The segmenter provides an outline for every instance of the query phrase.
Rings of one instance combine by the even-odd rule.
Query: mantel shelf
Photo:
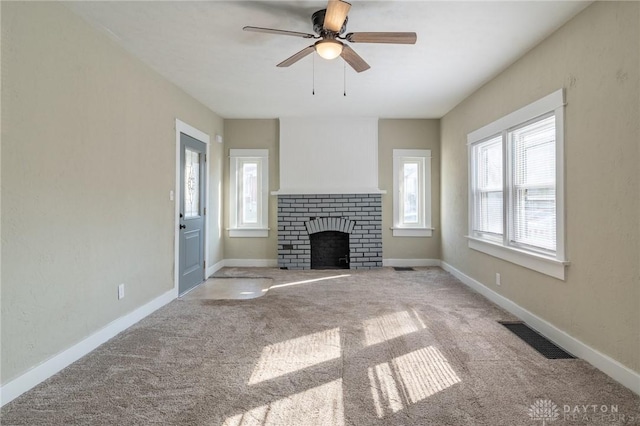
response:
[[[271,192],[271,195],[309,195],[332,194],[386,194],[388,191],[375,188],[304,188],[284,188],[279,190]]]

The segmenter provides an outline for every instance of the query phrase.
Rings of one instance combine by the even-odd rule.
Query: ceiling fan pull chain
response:
[[[346,96],[346,63],[347,62],[343,61],[343,96],[347,97]]]
[[[313,56],[312,75],[312,95],[315,95],[315,55],[316,57],[315,53]]]

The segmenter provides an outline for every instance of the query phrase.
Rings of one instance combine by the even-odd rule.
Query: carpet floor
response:
[[[173,301],[43,383],[1,408],[2,425],[262,425],[322,426],[359,425],[615,425],[640,424],[640,398],[581,359],[548,360],[497,322],[518,320],[471,290],[440,268],[418,268],[411,272],[398,272],[390,268],[367,271],[286,271],[268,268],[225,268],[216,274],[225,277],[264,277],[273,279],[273,287],[262,297],[249,300],[217,300],[193,299]]]

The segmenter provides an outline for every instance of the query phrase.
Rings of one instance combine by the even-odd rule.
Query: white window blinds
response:
[[[510,243],[554,252],[556,248],[556,199],[555,116],[551,115],[534,121],[509,132],[508,139],[512,158],[510,218],[513,231],[510,237]]]
[[[502,140],[501,135],[474,145],[475,169],[475,184],[474,202],[476,207],[473,225],[473,230],[490,238],[501,238],[503,231],[503,173]]]

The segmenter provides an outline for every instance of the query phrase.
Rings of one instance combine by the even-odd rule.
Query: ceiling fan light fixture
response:
[[[335,40],[322,40],[315,43],[315,49],[318,54],[324,59],[331,60],[336,58],[341,55],[343,48],[343,43]]]

